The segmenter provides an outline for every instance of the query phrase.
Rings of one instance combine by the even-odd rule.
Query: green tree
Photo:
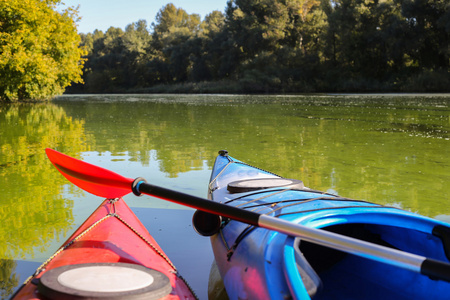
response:
[[[83,44],[86,48],[90,49],[85,66],[85,73],[84,77],[86,83],[84,91],[89,92],[121,92],[131,88],[136,88],[145,84],[144,75],[147,56],[147,50],[151,41],[151,36],[148,30],[148,26],[146,20],[140,20],[126,26],[125,31],[120,28],[110,27],[105,33],[97,30],[82,37]]]
[[[193,65],[188,78],[193,81],[205,81],[218,79],[218,72],[221,62],[221,58],[226,48],[223,43],[226,39],[226,34],[224,34],[225,22],[225,17],[223,13],[219,11],[213,11],[205,17],[200,26],[200,31],[197,38],[194,39],[190,44],[192,53],[191,54],[191,58]]]
[[[282,86],[286,87],[303,78],[313,79],[306,69],[310,69],[310,65],[301,66],[305,60],[310,60],[317,64],[319,60],[316,56],[318,55],[319,35],[324,18],[320,8],[320,2],[316,0],[278,0],[274,1],[264,0],[229,0],[226,12],[226,28],[229,33],[230,47],[224,58],[230,68],[234,67],[234,71],[249,90],[260,92],[276,92],[281,90]]]
[[[200,29],[200,16],[197,14],[189,14],[181,8],[177,8],[171,3],[169,3],[157,12],[156,23],[152,23],[153,31],[153,40],[152,47],[159,50],[183,43],[188,39],[196,34]]]
[[[124,34],[123,30],[120,28],[111,27],[104,33],[97,32],[92,46],[94,51],[87,56],[85,80],[87,92],[116,92],[123,88],[126,69],[126,65],[122,61],[125,55],[125,49],[122,38]]]
[[[342,69],[351,69],[354,62],[354,49],[356,49],[356,42],[358,33],[357,29],[359,22],[358,23],[359,14],[358,10],[361,0],[336,0],[329,3],[326,9],[328,25],[326,33],[327,45],[325,54],[334,64],[339,66]]]
[[[450,66],[450,2],[447,0],[406,0],[400,1],[402,13],[414,37],[412,42],[414,51],[409,53],[421,68],[434,70],[442,68],[447,70]]]
[[[242,47],[242,51],[251,56],[260,51],[275,51],[285,46],[293,48],[305,46],[305,40],[309,39],[308,34],[311,34],[306,29],[306,24],[313,24],[318,21],[313,17],[313,12],[319,7],[320,1],[316,0],[289,0],[285,1],[277,0],[253,0],[249,1],[239,0],[230,0],[227,9],[227,22],[229,29],[237,43]]]
[[[190,59],[190,50],[188,45],[188,41],[196,37],[200,30],[201,23],[199,14],[189,14],[181,8],[177,8],[171,3],[163,7],[158,13],[156,17],[156,23],[152,23],[153,30],[151,46],[149,53],[151,62],[149,67],[153,74],[157,74],[157,78],[152,77],[160,82],[182,82],[187,80],[189,76],[189,70],[192,69],[192,62]]]
[[[65,87],[69,86],[72,82],[81,82],[83,62],[82,56],[85,52],[79,47],[80,39],[76,28],[77,10],[73,8],[63,9],[61,12],[57,11],[60,0],[0,0],[0,79],[0,100],[10,102],[21,100],[45,100],[64,92]]]
[[[219,11],[216,10],[206,15],[205,18],[201,24],[201,26],[202,34],[209,37],[211,39],[212,39],[224,29],[225,21],[225,17],[223,13]]]

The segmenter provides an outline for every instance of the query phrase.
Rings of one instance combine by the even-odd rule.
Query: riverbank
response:
[[[134,87],[126,89],[122,87],[109,84],[109,88],[103,88],[97,87],[93,89],[87,85],[76,85],[66,89],[66,94],[105,93],[153,94],[170,93],[201,94],[292,94],[315,93],[450,93],[450,77],[448,72],[440,71],[442,72],[424,72],[408,78],[401,79],[397,78],[381,82],[369,79],[361,78],[356,79],[352,78],[342,78],[337,75],[332,79],[328,78],[326,79],[322,78],[312,79],[307,82],[284,82],[276,77],[267,77],[263,76],[253,77],[246,77],[239,80],[227,80],[192,82],[187,82],[168,84],[161,84],[145,87]]]

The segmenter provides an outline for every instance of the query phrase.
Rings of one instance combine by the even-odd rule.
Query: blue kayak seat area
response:
[[[303,284],[310,298],[313,298],[322,287],[322,282],[318,274],[316,273],[300,250],[301,238],[295,238],[294,244],[295,254],[295,259],[297,266],[297,268],[303,282]]]
[[[340,261],[344,259],[348,254],[344,252],[305,241],[298,245],[300,246],[300,250],[305,256],[316,271],[320,273],[331,268]],[[383,240],[380,235],[371,232],[365,228],[365,224],[341,224],[339,225],[334,225],[324,229],[328,231],[340,234],[384,246],[397,249],[397,248]]]
[[[447,294],[450,283],[430,278],[424,275],[393,266],[376,262],[371,260],[305,241],[301,241],[298,245],[299,250],[308,264],[303,272],[307,273],[308,279],[315,280],[314,275],[320,277],[322,288],[317,289],[316,294],[310,297],[314,299],[333,299],[337,294],[341,299],[449,299]],[[322,229],[384,246],[434,258],[442,261],[446,261],[446,254],[439,237],[432,234],[413,229],[387,225],[354,223],[334,225]],[[313,269],[314,273],[310,272],[309,268]]]

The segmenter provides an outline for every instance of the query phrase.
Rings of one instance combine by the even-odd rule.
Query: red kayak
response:
[[[24,284],[12,299],[196,299],[195,295],[188,285],[178,273],[175,267],[146,229],[127,205],[121,197],[112,200],[107,199],[96,210],[75,232],[61,247],[58,251],[39,267],[35,273]]]

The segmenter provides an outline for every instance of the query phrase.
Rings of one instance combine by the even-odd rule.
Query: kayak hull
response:
[[[210,238],[218,269],[230,299],[407,299],[445,299],[450,292],[450,283],[432,279],[417,273],[310,243],[297,238],[234,221],[225,220],[219,232]],[[313,228],[319,228],[445,262],[449,262],[450,252],[444,242],[450,238],[448,224],[392,207],[387,207],[372,203],[344,198],[307,188],[296,180],[286,186],[278,175],[248,165],[223,153],[217,157],[212,173],[209,189],[209,199],[276,217]]]
[[[47,295],[43,295],[48,289],[42,283],[50,271],[71,267],[83,267],[102,266],[100,268],[119,267],[120,273],[128,267],[139,270],[134,272],[147,272],[151,282],[159,276],[167,281],[164,288],[160,289],[152,296],[149,288],[143,293],[142,287],[135,296],[132,288],[125,288],[121,291],[115,293],[107,291],[102,294],[97,291],[92,292],[93,296],[86,296],[90,299],[106,299],[123,298],[130,299],[149,298],[156,295],[157,299],[196,299],[190,288],[178,273],[175,267],[157,243],[127,205],[121,197],[113,200],[105,200],[94,212],[73,234],[52,257],[47,260],[24,284],[20,290],[14,295],[12,299],[44,299]],[[81,290],[87,290],[85,281]],[[76,295],[73,299],[81,299],[85,298]],[[70,293],[63,298],[72,299]],[[104,275],[112,277],[113,273]],[[57,294],[54,298],[62,298]],[[91,289],[96,289],[95,283]],[[106,269],[108,273],[111,269]],[[118,279],[118,284],[122,283]]]

